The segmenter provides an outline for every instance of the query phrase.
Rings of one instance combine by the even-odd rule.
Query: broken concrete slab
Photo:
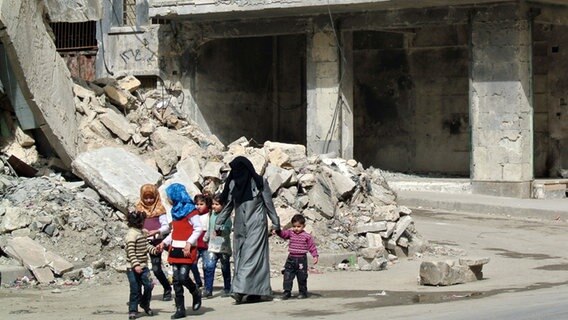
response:
[[[469,267],[470,270],[474,275],[477,280],[479,280],[483,279],[483,273],[482,271],[483,265],[487,264],[490,260],[488,257],[480,258],[465,257],[459,259],[459,264],[465,266]]]
[[[357,261],[358,267],[359,265],[359,270],[364,271],[378,271],[386,269],[388,262],[384,257],[370,258],[372,259],[361,257],[359,257]]]
[[[267,180],[269,184],[271,190],[274,194],[282,187],[289,182],[292,176],[291,170],[286,170],[274,165],[269,163],[266,168],[264,176]]]
[[[107,147],[85,152],[79,155],[72,164],[73,173],[80,177],[89,185],[100,192],[99,194],[118,209],[124,213],[128,212],[129,208],[133,207],[138,200],[140,186],[147,183],[156,184],[163,178],[159,172],[145,163],[141,158],[121,148],[111,147]]]
[[[28,269],[22,266],[10,265],[0,265],[0,285],[9,285],[13,284],[17,281],[25,277],[32,278],[32,275]]]
[[[373,198],[373,202],[374,202],[378,205],[396,205],[396,196],[392,191],[391,189],[380,184],[375,183],[371,183],[371,194]]]
[[[405,206],[401,206],[397,207],[399,208],[399,216],[406,215],[411,215],[412,211],[412,210]]]
[[[18,126],[16,126],[15,130],[15,134],[16,142],[21,146],[25,148],[31,147],[35,144],[35,140],[30,135],[26,133]]]
[[[311,189],[308,194],[309,198],[309,205],[314,207],[324,218],[330,219],[335,216],[335,202],[332,201],[329,189],[325,189],[321,184],[315,184]]]
[[[208,161],[204,166],[202,170],[201,171],[201,176],[204,178],[208,178],[221,179],[221,169],[226,165],[222,162],[214,161]]]
[[[375,221],[398,221],[400,217],[399,210],[399,208],[395,205],[383,205],[385,206],[380,206],[376,207],[373,211],[372,218]]]
[[[123,115],[118,113],[111,109],[109,109],[106,113],[99,116],[101,123],[109,130],[121,139],[122,141],[127,142],[130,138],[133,132],[130,128],[130,123]]]
[[[16,207],[5,207],[5,213],[2,219],[0,226],[0,234],[6,233],[15,230],[27,227],[32,221],[31,217],[27,214],[24,209]]]
[[[126,91],[125,91],[118,87],[113,85],[108,85],[103,88],[105,93],[110,100],[114,104],[123,108],[127,108],[129,101],[129,96]]]
[[[379,232],[382,238],[390,238],[390,237],[394,231],[394,230],[396,226],[396,222],[388,221],[387,222],[387,227],[386,231]]]
[[[353,231],[357,234],[361,234],[370,232],[375,233],[377,233],[381,231],[386,231],[387,227],[387,225],[386,221],[378,221],[380,222],[375,222],[360,224],[356,225]]]
[[[314,174],[310,173],[305,173],[307,174],[303,174],[299,175],[298,180],[299,185],[304,189],[313,187],[316,183],[316,177]]]
[[[103,15],[101,0],[79,0],[69,1],[45,0],[44,2],[51,22],[75,22],[96,21],[102,19]]]
[[[423,285],[439,285],[444,286],[476,281],[477,279],[476,275],[467,266],[456,264],[455,261],[447,260],[449,261],[425,261],[420,264],[420,283]]]
[[[201,172],[200,164],[198,158],[190,156],[185,159],[178,162],[176,166],[177,172],[181,172],[187,176],[187,180],[194,184],[200,182]]]
[[[36,278],[41,283],[51,283],[54,279],[53,273],[60,275],[73,269],[73,265],[55,253],[48,251],[38,243],[28,237],[15,237],[7,241],[5,252],[10,256],[18,261],[32,272]]]
[[[153,144],[159,148],[163,147],[167,145],[176,150],[177,156],[184,160],[186,158],[182,156],[182,150],[185,148],[191,147],[191,152],[188,153],[187,156],[194,155],[198,155],[192,151],[197,150],[202,151],[198,144],[189,138],[179,134],[175,131],[169,129],[165,127],[158,127],[150,136]]]
[[[93,90],[89,89],[86,88],[78,84],[73,84],[73,91],[76,96],[82,99],[89,98],[93,98],[95,97],[95,93]]]
[[[485,264],[489,263],[490,259],[489,257],[475,257],[477,258],[469,257],[464,257],[459,259],[459,263],[460,265],[464,265],[469,267],[476,266],[481,266]]]
[[[360,253],[363,258],[368,259],[373,259],[379,257],[384,257],[387,253],[386,254],[386,249],[382,245],[379,247],[369,247],[360,249]]]
[[[18,1],[0,1],[0,40],[3,44],[7,55],[23,94],[34,115],[37,125],[45,135],[50,144],[65,164],[69,166],[77,153],[76,140],[78,133],[78,122],[75,113],[75,106],[70,73],[65,62],[57,52],[54,42],[47,31],[44,19],[44,3],[32,0],[22,0]]]
[[[288,155],[290,164],[294,168],[300,168],[307,165],[307,156],[306,149],[304,145],[296,144],[289,144],[276,142],[266,141],[264,144],[264,148],[268,149],[269,152],[271,152],[278,148],[282,150],[282,152]]]
[[[394,230],[391,236],[391,240],[392,240],[396,242],[406,229],[412,222],[412,218],[409,216],[402,216],[397,222]]]
[[[123,90],[125,91],[132,92],[140,88],[141,84],[140,80],[139,80],[135,77],[131,75],[130,75],[118,80],[118,87]]]
[[[231,149],[231,147],[237,146],[245,148],[250,146],[248,139],[244,136],[241,136],[241,137],[230,143],[227,147],[229,149]]]
[[[150,123],[149,121],[144,123],[139,126],[139,133],[144,137],[148,137],[156,130],[156,126],[151,122]]]
[[[368,232],[367,234],[366,232],[367,246],[370,247],[383,247],[384,249],[384,245],[382,239],[382,238],[379,234]]]
[[[156,162],[156,164],[162,173],[164,175],[168,175],[171,171],[173,167],[177,164],[178,160],[177,156],[176,151],[169,146],[166,146],[158,150],[154,151],[153,157]]]
[[[282,151],[282,149],[278,148],[276,148],[268,153],[268,155],[267,155],[269,163],[278,167],[286,167],[288,168],[293,166],[290,163],[290,156]]]
[[[323,166],[322,168],[322,172],[330,177],[332,183],[336,192],[336,197],[340,200],[344,200],[350,198],[353,193],[355,189],[356,185],[350,178],[338,172],[327,167]]]
[[[112,138],[111,132],[107,128],[106,126],[99,121],[95,120],[96,121],[92,121],[87,125],[90,130],[99,137],[107,140],[111,140]]]

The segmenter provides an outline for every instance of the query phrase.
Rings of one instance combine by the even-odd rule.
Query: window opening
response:
[[[73,23],[63,22],[50,23],[55,36],[55,44],[58,51],[68,51],[91,50],[97,50],[96,29],[96,21],[88,21],[86,22]]]

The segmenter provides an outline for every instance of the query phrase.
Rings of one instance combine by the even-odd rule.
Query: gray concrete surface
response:
[[[306,300],[273,301],[258,303],[234,305],[231,299],[218,297],[220,281],[216,281],[216,291],[213,299],[204,300],[202,309],[196,313],[188,310],[188,319],[196,316],[202,319],[302,319],[306,318],[329,319],[521,319],[566,319],[568,311],[565,299],[568,294],[568,259],[565,242],[568,223],[564,221],[537,220],[484,214],[450,213],[416,210],[413,214],[417,229],[434,247],[443,248],[435,255],[429,251],[421,257],[401,260],[384,271],[370,272],[332,271],[326,268],[319,268],[309,276],[308,287],[312,295]],[[95,278],[86,281],[80,286],[64,286],[55,291],[53,287],[30,289],[0,288],[0,319],[125,319],[127,314],[128,284],[125,275],[119,274],[115,279]],[[448,287],[422,286],[417,283],[420,262],[429,259],[451,259],[460,256],[490,257],[490,262],[483,268],[484,280]],[[173,302],[160,302],[161,290],[158,286],[153,293],[152,307],[157,314],[152,319],[168,319],[174,311]],[[272,279],[272,287],[276,294],[281,293],[282,276],[276,274]],[[272,270],[278,270],[284,261],[272,263]],[[186,302],[190,304],[190,298],[186,295]],[[297,294],[295,285],[293,295]]]
[[[398,203],[413,209],[432,209],[442,211],[459,212],[478,213],[540,219],[547,220],[568,220],[568,198],[562,199],[523,199],[491,196],[475,194],[467,194],[415,191],[398,191]]]

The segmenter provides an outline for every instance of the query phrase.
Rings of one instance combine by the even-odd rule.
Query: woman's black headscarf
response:
[[[232,198],[235,202],[240,203],[253,199],[251,187],[251,181],[253,178],[260,192],[263,190],[263,177],[257,174],[251,162],[245,157],[239,156],[229,163],[231,170],[225,182],[224,188],[221,194],[222,201],[225,203],[227,202],[230,189],[230,182],[233,181],[235,185],[231,193]]]

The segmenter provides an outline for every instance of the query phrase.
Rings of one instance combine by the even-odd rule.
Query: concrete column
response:
[[[308,155],[334,152],[341,157],[341,102],[339,94],[339,76],[340,72],[339,53],[335,35],[331,27],[315,28],[313,33],[308,33],[306,66],[307,72],[307,117],[306,122],[307,128],[306,133],[307,149]]]
[[[340,92],[342,100],[341,109],[341,156],[346,159],[350,159],[353,158],[354,135],[353,120],[353,34],[350,30],[342,33],[341,50],[342,55],[341,64],[340,87]]]
[[[485,8],[477,12],[472,16],[470,96],[470,109],[472,132],[472,150],[471,175],[473,190],[476,193],[515,197],[529,197],[531,182],[533,178],[533,101],[531,67],[531,23],[526,12],[520,5]]]

